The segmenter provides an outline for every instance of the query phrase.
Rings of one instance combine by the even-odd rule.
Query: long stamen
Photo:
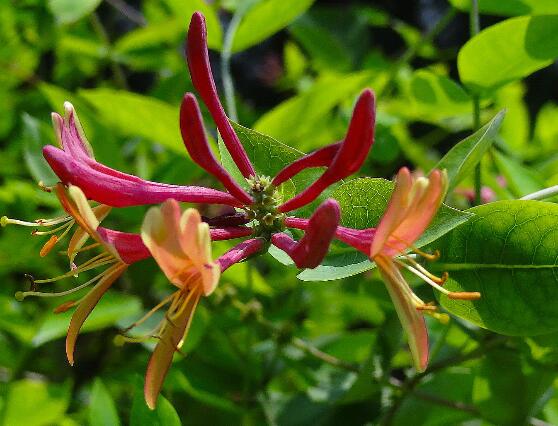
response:
[[[32,235],[41,236],[54,234],[58,232],[63,229],[67,229],[65,228],[70,227],[73,225],[73,220],[71,224],[64,223],[63,225],[62,225],[50,230],[46,231],[40,231],[36,229],[31,232]]]
[[[60,292],[44,292],[30,291],[24,292],[18,291],[15,295],[16,300],[21,301],[26,297],[30,296],[45,297],[56,297],[65,296],[76,292],[92,284],[97,281],[106,274],[106,270],[102,272],[93,278],[82,284],[72,289]],[[35,283],[38,281],[34,281]]]
[[[51,250],[55,247],[55,245],[63,239],[69,232],[72,228],[75,222],[73,221],[68,224],[58,228],[57,229],[65,228],[64,232],[59,236],[53,236],[44,244],[39,253],[42,258],[49,254]]]
[[[397,263],[405,268],[426,282],[439,291],[447,296],[451,299],[460,300],[478,300],[482,295],[478,292],[452,292],[442,287],[420,271],[405,263],[397,259],[394,259]]]
[[[72,251],[75,253],[75,254],[84,252],[100,246],[101,244],[97,242],[89,245],[85,246],[80,249]],[[68,253],[65,251],[61,251],[60,254],[65,255]]]
[[[59,217],[51,219],[38,219],[31,222],[8,218],[7,216],[2,216],[0,219],[0,226],[4,227],[11,224],[15,225],[33,227],[47,227],[55,225],[73,220],[72,216],[67,216]]]
[[[125,333],[138,326],[145,322],[148,319],[157,311],[172,300],[175,297],[176,293],[172,293],[144,315],[143,317],[129,326],[122,330],[122,333]]]
[[[410,256],[407,254],[403,254],[406,260],[410,263],[417,269],[434,281],[439,284],[442,285],[446,282],[449,276],[447,272],[443,272],[442,277],[439,277],[431,273],[425,268],[417,262]]]
[[[86,267],[81,266],[66,273],[53,278],[38,280],[33,281],[38,284],[41,283],[48,283],[57,281],[74,276],[76,274],[90,270],[95,268],[113,263],[118,262],[118,259],[116,259],[111,256],[108,256],[97,262]]]

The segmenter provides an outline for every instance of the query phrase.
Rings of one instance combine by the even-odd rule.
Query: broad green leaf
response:
[[[57,21],[63,24],[69,24],[75,22],[89,14],[95,10],[101,2],[101,0],[81,0],[77,1],[73,0],[48,0],[48,6],[51,12],[56,17]]]
[[[524,336],[548,333],[558,330],[558,304],[554,295],[557,283],[556,243],[558,236],[558,205],[546,202],[513,200],[496,202],[472,208],[468,211],[475,214],[473,218],[436,241],[436,247],[441,253],[441,259],[429,265],[430,269],[449,272],[449,279],[444,287],[451,291],[477,291],[481,293],[481,299],[473,301],[452,300],[440,294],[441,305],[450,312],[484,328],[503,334]]]
[[[458,54],[458,67],[461,81],[475,91],[480,92],[496,88],[510,82],[523,78],[534,72],[551,64],[558,56],[558,15],[547,15],[545,16],[521,17],[509,19],[485,29],[463,46]]]
[[[474,168],[480,161],[484,154],[492,144],[504,117],[505,111],[501,111],[488,123],[472,135],[456,144],[452,148],[438,163],[433,169],[446,170],[448,174],[449,192],[466,177],[473,172]]]
[[[25,161],[30,172],[34,179],[38,182],[43,182],[46,186],[54,185],[58,179],[42,155],[42,148],[45,141],[51,141],[52,130],[49,128],[47,132],[44,125],[37,119],[25,113],[22,115],[23,127],[24,155]]]
[[[243,50],[256,44],[262,41],[286,26],[300,15],[304,13],[312,4],[315,0],[261,0],[248,10],[248,12],[243,16],[235,35],[232,50],[236,52]]]
[[[334,70],[342,72],[350,70],[352,61],[350,51],[329,31],[310,18],[308,17],[303,17],[290,26],[289,31],[293,36],[302,46],[312,59],[316,68]]]
[[[159,395],[156,410],[150,410],[147,406],[144,398],[143,387],[143,379],[138,376],[135,381],[135,389],[130,416],[130,426],[181,426],[181,421],[176,411],[170,402],[164,396]]]
[[[540,407],[541,398],[544,399],[550,388],[555,375],[548,369],[535,366],[523,361],[519,353],[508,349],[498,349],[487,353],[474,377],[473,394],[473,402],[480,412],[483,418],[490,421],[494,424],[505,425],[514,425],[527,424],[530,417],[536,415]],[[510,389],[521,389],[521,392],[510,392]]]
[[[147,48],[152,48],[160,45],[164,43],[177,43],[186,30],[186,21],[179,19],[171,19],[169,20],[139,28],[132,31],[128,32],[117,41],[114,45],[114,50],[120,54],[127,53],[138,50],[143,50]]]
[[[121,425],[113,398],[100,378],[96,378],[93,384],[88,414],[89,422],[89,426],[117,426]]]
[[[304,139],[308,133],[319,120],[326,116],[334,107],[357,93],[371,83],[372,78],[369,72],[341,76],[326,76],[319,79],[308,91],[287,100],[262,116],[254,125],[254,130],[270,135],[287,143],[295,144],[299,147],[303,148]]]
[[[442,75],[438,75],[428,70],[416,70],[405,85],[407,101],[406,108],[402,109],[402,113],[406,115],[410,114],[414,117],[428,122],[441,123],[447,122],[453,117],[471,113],[471,100],[469,96],[459,84],[447,77]]]
[[[558,14],[558,3],[553,0],[478,0],[479,10],[483,14],[507,16],[528,15],[539,15]],[[469,11],[471,6],[471,0],[449,0],[452,5],[456,8],[463,11]]]
[[[533,171],[515,160],[498,152],[494,152],[494,157],[495,163],[499,171],[505,179],[508,189],[518,198],[537,191],[544,188],[544,180]]]
[[[79,91],[80,96],[92,104],[99,114],[99,118],[126,136],[139,136],[160,144],[181,154],[185,152],[179,133],[178,118],[178,108],[154,98],[129,92],[102,88]]]
[[[330,195],[339,202],[341,209],[341,221],[342,225],[357,229],[376,227],[385,210],[394,187],[393,182],[378,178],[363,178],[352,180],[341,185]],[[343,278],[357,274],[373,268],[374,264],[368,260],[365,255],[353,249],[342,249],[328,256],[316,269],[302,271],[297,277],[304,281],[326,281]],[[430,243],[469,219],[472,215],[443,205],[430,226],[414,245],[420,247]]]
[[[435,404],[435,400],[443,400],[463,404],[471,405],[471,391],[474,378],[469,369],[461,366],[457,368],[450,368],[432,376],[431,380],[426,381],[417,386],[416,393],[411,393],[404,401],[394,417],[392,425],[397,426],[417,425],[426,426],[457,425],[467,424],[466,421],[475,418],[472,414],[465,411],[457,410],[444,404]],[[432,397],[430,398],[419,398],[418,394]]]
[[[137,297],[129,296],[112,292],[108,292],[103,297],[88,318],[81,329],[81,333],[105,328],[115,326],[116,322],[139,315],[141,311],[141,303]],[[55,339],[65,336],[67,331],[71,316],[74,311],[70,311],[63,313],[49,315],[46,320],[42,325],[33,339],[32,344],[36,347]]]
[[[538,155],[542,151],[547,151],[554,154],[556,151],[556,142],[558,139],[558,128],[556,124],[558,121],[558,105],[549,101],[540,109],[537,115],[535,125],[533,150],[535,150]]]
[[[51,384],[43,381],[28,379],[22,380],[10,383],[7,389],[7,396],[3,409],[3,424],[7,426],[17,426],[21,425],[30,426],[42,426],[52,424],[60,424],[70,402],[71,391],[70,387],[70,383],[62,384]]]
[[[495,93],[495,109],[506,109],[506,120],[504,120],[500,128],[499,134],[509,148],[515,152],[519,153],[523,153],[528,147],[531,128],[530,127],[530,120],[528,106],[524,99],[526,90],[524,84],[517,82],[518,83],[506,85]]]

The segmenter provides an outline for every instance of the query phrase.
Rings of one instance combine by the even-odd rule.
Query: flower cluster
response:
[[[167,314],[152,334],[159,339],[148,364],[145,385],[145,398],[150,408],[154,407],[174,354],[182,345],[201,296],[209,296],[217,286],[221,273],[231,266],[266,250],[270,243],[287,253],[299,268],[315,268],[323,261],[334,238],[352,246],[368,255],[378,266],[406,331],[417,369],[426,368],[428,351],[426,330],[421,312],[437,315],[434,307],[421,301],[412,291],[401,274],[400,267],[405,267],[439,290],[455,298],[478,298],[478,293],[450,293],[442,287],[445,278],[435,277],[406,253],[410,249],[428,258],[434,257],[414,249],[412,244],[424,231],[438,210],[446,191],[446,175],[436,170],[428,177],[414,178],[405,167],[398,173],[395,190],[386,211],[377,228],[358,230],[340,226],[340,207],[334,199],[324,200],[309,218],[296,218],[292,212],[315,201],[329,186],[355,173],[361,166],[374,142],[375,98],[371,90],[365,89],[357,100],[345,138],[294,161],[273,177],[261,175],[250,161],[220,102],[210,68],[204,16],[196,12],[192,17],[187,37],[186,54],[193,84],[209,111],[231,157],[245,179],[242,183],[235,181],[214,155],[208,142],[197,100],[191,92],[184,95],[180,110],[180,130],[186,149],[193,160],[222,184],[226,192],[204,187],[172,185],[148,181],[110,168],[96,161],[73,106],[66,102],[64,118],[54,112],[52,119],[59,146],[45,146],[43,155],[61,182],[47,189],[55,193],[66,213],[63,217],[28,222],[2,217],[2,225],[15,224],[34,227],[34,235],[51,235],[39,253],[44,257],[74,229],[66,250],[70,265],[69,271],[61,276],[42,280],[33,280],[30,291],[18,292],[16,297],[21,300],[28,296],[48,297],[72,294],[89,286],[93,286],[85,296],[58,306],[56,313],[76,307],[69,326],[66,342],[67,361],[74,364],[74,348],[80,328],[102,296],[131,264],[152,256],[176,290],[133,326],[143,323],[154,311],[168,305]],[[160,207],[151,207],[145,216],[140,235],[105,228],[99,225],[112,208],[163,203]],[[282,200],[280,185],[307,168],[324,167],[322,175],[292,199]],[[90,280],[70,290],[59,293],[37,292],[37,285],[74,276],[101,267],[106,268]],[[189,208],[182,213],[178,202],[227,205],[236,208],[236,213],[203,219],[196,209]],[[211,257],[211,241],[246,238],[216,260]],[[101,253],[78,265],[74,262],[83,253],[100,249]],[[305,234],[297,241],[285,232],[287,228],[303,230]]]

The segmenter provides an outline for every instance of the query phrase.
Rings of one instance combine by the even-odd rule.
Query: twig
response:
[[[478,0],[472,0],[470,12],[470,37],[472,38],[480,32],[480,24],[479,15]],[[475,196],[475,205],[481,204],[482,175],[480,161],[475,168],[474,180]],[[473,112],[473,131],[477,131],[480,127],[480,100],[477,94],[472,94]]]
[[[107,3],[117,10],[128,19],[136,24],[140,26],[146,26],[147,22],[143,14],[132,7],[122,0],[106,0]]]
[[[111,49],[111,43],[110,39],[97,14],[94,11],[90,16],[90,21],[93,28],[95,32],[101,41],[110,53]],[[119,64],[114,61],[109,54],[108,59],[110,63],[111,69],[116,83],[120,88],[128,90],[128,85],[123,71]]]
[[[552,197],[556,195],[558,195],[558,185],[557,185],[529,194],[524,196],[519,199],[524,200],[540,200]]]
[[[235,101],[235,90],[230,68],[230,62],[232,54],[232,48],[235,35],[241,20],[246,10],[246,7],[239,7],[233,16],[229,24],[225,33],[221,55],[221,69],[225,102],[227,113],[231,120],[238,121],[237,111]]]

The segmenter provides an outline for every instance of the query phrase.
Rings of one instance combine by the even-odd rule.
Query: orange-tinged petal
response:
[[[84,229],[78,228],[74,233],[68,245],[67,254],[71,263],[74,260],[78,250],[82,247],[90,236]],[[101,222],[111,212],[112,207],[105,205],[100,205],[93,208],[92,209],[98,221]]]
[[[396,180],[395,188],[390,199],[387,207],[378,225],[371,247],[371,252],[370,257],[374,257],[381,252],[393,231],[397,228],[408,212],[408,196],[412,186],[412,177],[408,168],[402,168],[398,173]]]
[[[416,370],[423,371],[426,369],[428,362],[428,337],[427,330],[423,316],[417,309],[413,299],[414,295],[395,263],[388,257],[381,255],[377,255],[374,259],[379,269],[395,307],[400,321],[405,331],[415,366]]]
[[[202,264],[207,260],[202,257],[198,235],[198,230],[202,223],[201,217],[199,213],[196,209],[186,209],[182,215],[179,226],[180,232],[177,238],[180,244],[182,251],[196,264]]]
[[[172,317],[172,322],[168,321],[165,325],[161,333],[159,341],[148,363],[145,380],[144,392],[146,403],[150,409],[154,409],[165,378],[170,367],[174,353],[181,345],[186,336],[201,294],[197,288],[192,290],[193,294],[188,295],[184,306],[179,307],[180,310],[178,315]],[[167,315],[171,316],[172,305]]]
[[[192,261],[183,251],[180,242],[180,229],[179,225],[180,217],[180,208],[177,202],[173,200],[167,200],[161,208],[153,207],[148,211],[144,219],[141,231],[142,240],[151,253],[161,269],[172,283],[181,288],[185,283],[184,278],[192,274],[188,271],[194,272],[194,265]]]
[[[116,280],[127,268],[127,264],[116,264],[107,270],[104,276],[84,298],[79,304],[71,319],[67,334],[66,343],[66,354],[70,365],[74,365],[74,349],[78,334],[83,324],[102,296]]]

